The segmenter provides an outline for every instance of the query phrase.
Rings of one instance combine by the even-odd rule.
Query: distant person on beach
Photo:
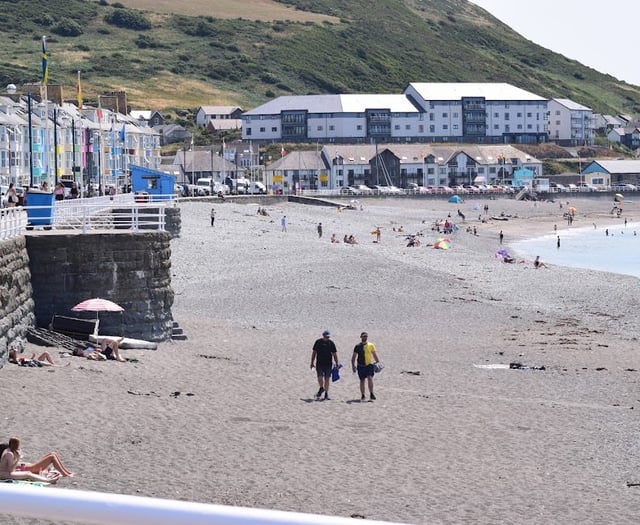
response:
[[[373,379],[375,372],[374,364],[380,362],[374,344],[368,341],[368,336],[367,332],[361,332],[361,342],[355,345],[351,360],[352,369],[355,374],[357,370],[360,383],[361,402],[365,400],[365,381],[367,384],[369,392],[370,401],[377,400],[374,391],[374,384]]]
[[[373,233],[376,235],[376,239],[375,242],[378,243],[380,242],[381,238],[381,228],[378,226],[376,226],[376,228]]]
[[[340,242],[335,233],[333,233],[330,240],[331,240],[331,243],[340,243]]]
[[[324,400],[330,400],[329,393],[329,388],[331,381],[332,359],[337,367],[339,364],[337,349],[335,343],[330,339],[331,335],[329,330],[324,330],[321,338],[316,340],[313,346],[310,367],[311,369],[316,368],[316,371],[319,389],[315,396],[318,401],[324,395]]]
[[[280,221],[281,229],[282,232],[287,232],[287,220],[286,215],[282,217]]]
[[[67,477],[73,476],[72,472],[66,469],[55,452],[51,452],[47,454],[34,463],[20,463],[22,456],[20,445],[20,439],[16,437],[11,437],[7,445],[0,445],[0,447],[4,447],[0,456],[0,479],[5,480],[24,480],[54,483],[62,476]],[[52,467],[56,470],[45,473],[44,472]]]
[[[561,237],[557,236],[557,247],[559,250],[561,243],[560,238]]]
[[[502,230],[500,230],[499,235],[499,244],[502,245],[503,241],[504,235]]]
[[[547,266],[541,261],[540,260],[540,256],[536,256],[536,257],[533,264],[534,264],[534,268],[538,269],[539,268],[546,268]]]
[[[319,224],[318,222],[317,229],[318,237],[321,238],[323,233],[323,229],[321,221]]]
[[[8,361],[17,365],[27,367],[35,367],[54,366],[53,360],[48,352],[42,352],[38,357],[34,352],[30,358],[19,354],[16,349],[13,348],[9,350]]]
[[[215,218],[215,209],[211,207],[210,218],[212,228],[214,226]]]

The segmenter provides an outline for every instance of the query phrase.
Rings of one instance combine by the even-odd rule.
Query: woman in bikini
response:
[[[16,437],[12,437],[9,441],[7,448],[3,450],[0,460],[0,479],[24,480],[54,483],[61,477],[70,477],[74,474],[64,467],[58,456],[54,451],[47,454],[34,463],[22,463],[19,467],[19,463],[21,458],[20,439]],[[52,467],[56,470],[54,471],[44,472]]]

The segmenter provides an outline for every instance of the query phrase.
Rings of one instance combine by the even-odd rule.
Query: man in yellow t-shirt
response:
[[[353,352],[351,361],[353,373],[358,372],[360,383],[361,401],[365,401],[365,380],[367,383],[371,402],[377,399],[373,391],[373,379],[375,372],[374,364],[379,362],[374,343],[368,342],[368,336],[367,332],[361,332],[361,342],[356,345]]]

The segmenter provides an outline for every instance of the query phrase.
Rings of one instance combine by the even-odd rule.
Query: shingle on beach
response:
[[[495,257],[500,229],[505,243],[567,227],[558,203],[477,199],[458,204],[429,200],[362,199],[353,210],[279,202],[265,205],[270,216],[258,216],[256,203],[182,202],[182,235],[172,241],[173,316],[188,336],[187,341],[162,343],[157,351],[124,350],[136,363],[92,362],[74,357],[65,368],[29,370],[7,364],[0,372],[3,389],[3,435],[20,435],[27,458],[55,449],[77,475],[63,487],[205,502],[412,523],[636,523],[640,510],[637,488],[626,483],[640,481],[638,322],[638,278],[555,266],[536,271],[531,262],[504,264]],[[331,390],[331,401],[314,401],[317,382],[309,364],[312,344],[324,329],[330,329],[341,363],[348,364],[360,332],[366,329],[386,367],[376,378],[376,403],[359,403],[358,381],[347,366]],[[612,223],[609,200],[570,199],[579,211],[572,227]],[[458,207],[466,217],[446,251],[428,247],[441,236],[431,228],[436,219],[457,218]],[[510,220],[479,222],[483,204]],[[330,243],[331,234],[355,236],[359,244]],[[420,234],[421,247],[407,248],[406,234]],[[280,217],[287,215],[287,232],[281,232]],[[210,207],[216,210],[215,227],[210,227]],[[381,242],[373,243],[376,226],[381,228]],[[521,370],[492,366],[521,363]],[[26,524],[26,519],[8,518],[7,523]],[[323,222],[324,237],[318,238],[317,223]]]

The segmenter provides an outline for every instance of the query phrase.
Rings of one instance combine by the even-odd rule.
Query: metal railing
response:
[[[6,240],[25,234],[27,223],[27,214],[25,209],[21,207],[10,207],[0,209],[0,240]]]
[[[116,494],[60,489],[50,487],[46,489],[10,483],[0,483],[0,512],[7,515],[62,521],[67,521],[98,525],[173,525],[177,524],[194,525],[346,525],[391,525],[387,522],[367,520],[356,520],[348,518],[251,508],[236,507]]]

